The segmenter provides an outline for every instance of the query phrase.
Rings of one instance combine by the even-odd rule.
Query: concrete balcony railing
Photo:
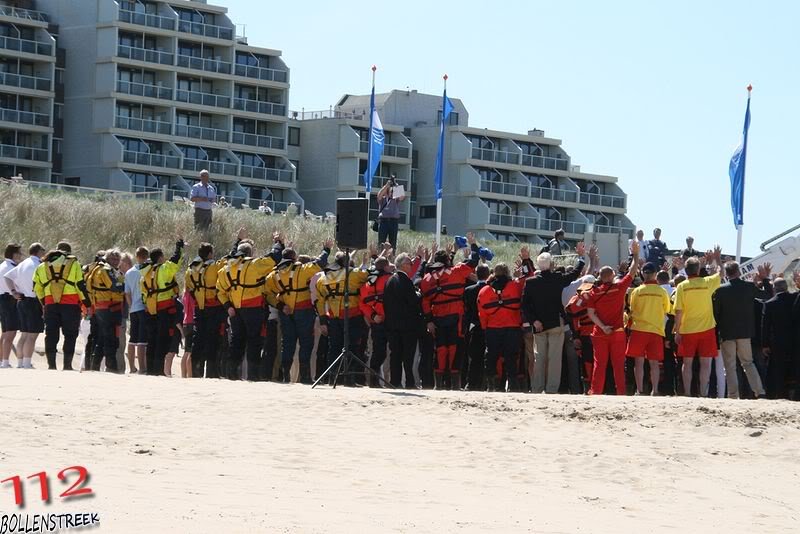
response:
[[[0,16],[11,17],[37,22],[42,22],[46,23],[50,20],[45,13],[38,11],[25,9],[3,5],[0,5]]]
[[[480,184],[482,192],[487,192],[517,196],[526,197],[528,196],[528,186],[520,184],[488,180],[481,180]]]
[[[205,169],[212,173],[233,176],[237,176],[237,165],[233,163],[209,160],[202,160],[190,158],[183,158],[182,169],[197,172]]]
[[[288,71],[284,70],[275,69],[255,66],[251,66],[236,64],[234,70],[235,75],[244,77],[257,79],[261,80],[279,82],[284,83],[288,83]]]
[[[169,87],[157,86],[155,85],[119,80],[117,82],[117,92],[137,96],[167,100],[172,100],[173,94],[173,89]]]
[[[270,209],[273,214],[278,214],[285,213],[288,208],[290,203],[288,202],[271,200],[267,200],[266,204]],[[250,208],[256,210],[261,207],[263,200],[255,199],[250,199],[248,203]]]
[[[0,144],[0,157],[35,161],[47,162],[49,159],[49,151],[45,149],[13,145]]]
[[[625,208],[625,197],[614,195],[599,194],[582,192],[579,194],[580,203],[593,205],[597,206],[619,208]]]
[[[2,121],[21,124],[26,124],[38,126],[49,127],[50,125],[50,116],[46,114],[24,111],[2,108],[0,111],[0,120]]]
[[[119,20],[123,22],[161,29],[170,30],[175,30],[177,20],[173,17],[167,17],[154,14],[146,14],[128,10],[120,9],[119,12]]]
[[[281,137],[277,137],[264,135],[252,134],[240,132],[233,132],[232,142],[237,144],[282,150],[285,146],[285,139]]]
[[[286,117],[286,106],[282,104],[267,102],[246,99],[238,98],[233,98],[233,108],[239,110],[262,114]]]
[[[540,229],[550,232],[554,232],[559,229],[564,229],[566,233],[579,234],[584,234],[586,230],[586,223],[550,219],[541,219]]]
[[[227,40],[233,40],[234,36],[234,31],[230,28],[214,25],[202,23],[183,20],[178,20],[178,31],[181,32],[213,38]]]
[[[3,85],[35,90],[46,91],[52,91],[52,80],[45,78],[9,73],[0,72],[0,85]]]
[[[558,229],[563,228],[567,233],[576,234],[585,234],[586,224],[567,221],[544,219],[532,216],[514,215],[491,213],[489,219],[489,224],[509,227],[552,232]]]
[[[181,89],[176,89],[175,96],[175,100],[192,104],[208,106],[224,108],[230,108],[231,100],[230,96],[212,94]]]
[[[477,147],[472,147],[472,158],[492,162],[518,165],[520,161],[520,154],[516,153],[491,149],[485,149]]]
[[[379,176],[375,175],[377,176],[373,176],[372,183],[372,192],[377,193],[390,179],[390,177]],[[398,178],[394,181],[399,185],[402,185],[405,189],[407,196],[410,192],[410,188],[407,179]],[[364,173],[359,173],[358,182],[360,186],[365,186]]]
[[[537,186],[532,186],[530,197],[545,200],[552,200],[564,202],[574,203],[578,202],[578,192],[572,190],[568,190],[553,188],[549,188]]]
[[[594,231],[598,233],[617,234],[622,234],[632,238],[634,232],[634,228],[629,228],[618,226],[608,225],[594,224]]]
[[[118,56],[129,59],[165,65],[174,65],[174,54],[157,50],[134,47],[120,44],[118,46]]]
[[[410,157],[410,149],[406,146],[390,144],[384,144],[383,151],[384,156],[407,159]],[[364,153],[368,153],[369,147],[369,142],[365,140],[360,140],[360,152]]]
[[[217,73],[230,74],[232,66],[231,63],[215,59],[210,59],[198,57],[182,55],[177,55],[177,65],[181,67]]]
[[[32,54],[36,54],[40,55],[49,56],[53,56],[53,45],[30,40],[1,36],[0,39],[0,49],[4,49]]]
[[[165,135],[171,135],[172,131],[172,124],[168,122],[150,119],[146,119],[122,116],[117,115],[115,121],[115,126],[118,128],[136,131],[153,133]]]
[[[230,132],[227,130],[218,129],[194,125],[176,124],[175,127],[175,135],[178,136],[221,142],[229,142],[230,136]]]
[[[289,170],[264,167],[256,167],[245,165],[241,165],[240,176],[249,178],[267,180],[271,181],[291,183],[293,180],[294,173]]]
[[[542,168],[547,169],[567,171],[569,163],[567,159],[546,156],[522,155],[522,165],[527,167]]]
[[[180,158],[176,156],[159,154],[154,154],[127,150],[123,150],[123,161],[127,163],[155,167],[162,167],[176,169],[180,169]]]

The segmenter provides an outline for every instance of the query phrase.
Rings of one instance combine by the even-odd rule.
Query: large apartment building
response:
[[[48,182],[61,176],[62,119],[64,91],[62,80],[65,54],[57,46],[58,28],[51,24],[46,14],[36,10],[33,1],[0,2],[0,177],[21,176],[25,179]]]
[[[64,181],[69,184],[129,191],[157,191],[165,188],[171,193],[186,194],[200,171],[208,168],[220,194],[235,206],[248,205],[255,207],[266,200],[275,211],[283,211],[288,203],[304,204],[296,191],[295,168],[287,157],[287,111],[290,71],[282,60],[280,51],[250,46],[244,37],[237,36],[236,25],[227,15],[227,9],[198,0],[39,0],[39,5],[60,28],[60,41],[67,52],[64,160]]]
[[[469,126],[468,111],[459,99],[451,98],[455,108],[449,117],[445,132],[443,207],[443,221],[450,234],[472,231],[482,238],[544,244],[558,228],[564,228],[568,240],[573,242],[607,233],[607,244],[622,243],[633,234],[634,224],[625,216],[627,200],[615,177],[583,172],[564,149],[560,140],[547,137],[541,129],[519,134]],[[311,211],[331,211],[336,197],[363,195],[363,173],[366,163],[366,139],[370,95],[346,95],[327,112],[291,112],[290,129],[298,129],[292,136],[299,146],[290,148],[290,156],[299,161],[300,189]],[[376,108],[386,131],[388,151],[383,160],[399,178],[409,176],[407,222],[413,229],[434,232],[436,213],[433,182],[442,113],[440,96],[396,90],[375,96]],[[404,156],[411,147],[411,159],[397,160],[394,145],[403,149]],[[387,172],[381,167],[376,185],[382,184]],[[316,187],[326,192],[317,196],[311,192]]]

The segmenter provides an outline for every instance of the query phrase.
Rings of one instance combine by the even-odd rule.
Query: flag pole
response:
[[[442,212],[442,200],[439,190],[435,191],[436,197],[436,241],[437,249],[441,247]],[[438,155],[441,159],[441,164],[440,172],[443,177],[444,171],[444,158],[443,154],[444,148],[444,144],[440,147],[442,154]],[[445,128],[444,104],[443,102],[441,132],[441,137],[443,140]],[[444,91],[446,95],[446,86],[448,77],[446,73],[443,77],[444,83]]]
[[[370,108],[369,131],[370,142],[368,144],[368,151],[367,170],[366,174],[370,174],[371,165],[373,156],[372,152],[372,144],[371,140],[373,124],[372,111],[372,104]],[[365,177],[365,189],[366,193],[368,221],[369,221],[369,213],[371,201],[372,179],[371,174],[369,178],[370,183],[368,189]],[[374,64],[371,69],[372,71],[372,94],[374,98],[376,74],[377,67]]]
[[[736,260],[737,263],[741,263],[741,256],[743,232],[743,224],[739,224],[737,227],[737,237]],[[744,179],[746,168],[746,156],[749,128],[745,128],[744,133],[743,146],[744,144],[744,154],[745,158],[743,162],[742,176],[743,188],[744,186]],[[746,87],[748,95],[748,113],[749,111],[749,105],[752,89],[752,85],[750,84]],[[744,201],[744,195],[742,192],[742,204]]]

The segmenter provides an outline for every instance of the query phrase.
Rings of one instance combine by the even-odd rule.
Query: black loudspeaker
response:
[[[336,210],[336,228],[335,237],[339,248],[352,250],[361,249],[366,249],[368,245],[368,199],[364,198],[341,198],[337,199]]]

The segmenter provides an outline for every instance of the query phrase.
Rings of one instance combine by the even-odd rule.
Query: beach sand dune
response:
[[[736,532],[754,528],[761,532],[796,532],[800,521],[800,415],[795,404],[784,402],[558,396],[317,388],[291,385],[7,369],[0,371],[1,478],[50,471],[55,499],[43,508],[35,482],[26,484],[26,513],[82,511],[100,513],[100,532],[544,532]],[[90,473],[94,497],[64,502],[57,497],[63,486],[54,476],[60,468],[83,464]],[[0,486],[0,511],[15,512],[10,485]]]

